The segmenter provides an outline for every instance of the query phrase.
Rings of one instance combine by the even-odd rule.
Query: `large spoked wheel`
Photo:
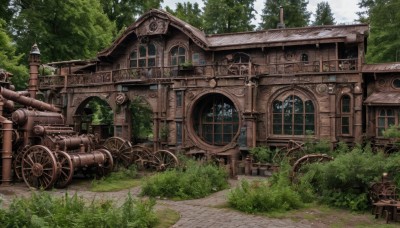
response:
[[[105,149],[100,149],[97,151],[100,151],[105,156],[105,160],[103,164],[99,165],[97,174],[98,176],[99,177],[104,176],[108,174],[113,170],[114,166],[114,162],[112,154],[107,150]]]
[[[328,155],[324,154],[309,154],[302,157],[295,162],[292,168],[291,176],[292,182],[296,182],[302,174],[304,170],[302,170],[303,167],[308,164],[315,163],[328,162],[333,160],[334,158]]]
[[[301,158],[307,154],[305,150],[304,149],[304,143],[291,140],[290,140],[287,147],[288,148],[286,153],[285,156],[286,158],[289,162],[289,164],[293,165],[297,160]]]
[[[60,170],[59,175],[55,183],[55,187],[60,188],[65,188],[72,180],[73,175],[74,173],[74,169],[72,161],[70,155],[63,151],[58,151],[56,154],[58,162],[59,170]]]
[[[59,172],[55,156],[53,154],[46,146],[37,145],[29,148],[24,154],[22,160],[22,176],[26,184],[30,187],[40,189],[48,189],[52,187],[56,180]]]
[[[23,179],[22,174],[22,160],[24,153],[28,150],[29,146],[25,146],[19,149],[18,150],[14,158],[13,165],[15,177],[19,180],[21,180]]]
[[[153,160],[151,163],[152,166],[158,171],[164,171],[168,169],[178,167],[179,163],[178,158],[171,152],[167,150],[157,150],[153,155]]]
[[[152,152],[148,147],[143,146],[139,145],[136,145],[132,147],[133,155],[133,161],[136,165],[139,170],[142,170],[148,168],[149,162],[152,158],[153,157]]]
[[[126,168],[130,166],[133,162],[133,155],[132,146],[130,142],[118,137],[112,137],[107,139],[103,145],[103,147],[109,151],[111,153],[115,163],[115,167],[120,165]]]

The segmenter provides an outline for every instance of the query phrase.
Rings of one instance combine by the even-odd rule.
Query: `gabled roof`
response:
[[[260,47],[285,46],[311,44],[342,42],[362,42],[364,37],[367,36],[369,28],[367,24],[349,25],[319,26],[283,29],[274,29],[262,31],[242,32],[225,34],[205,35],[204,32],[194,27],[163,10],[157,9],[152,9],[140,17],[137,21],[127,28],[125,32],[118,38],[113,43],[110,47],[97,54],[99,58],[108,56],[126,39],[133,36],[137,38],[135,32],[138,27],[147,20],[155,17],[169,21],[169,25],[178,29],[187,35],[190,39],[201,47],[206,50],[217,50],[236,49]]]
[[[126,29],[124,33],[114,41],[112,45],[108,48],[98,53],[98,57],[106,56],[112,53],[115,48],[129,36],[135,33],[135,29],[139,27],[143,22],[153,17],[157,17],[159,18],[168,20],[172,26],[176,27],[187,35],[196,43],[197,43],[204,48],[207,49],[209,45],[204,33],[200,30],[183,21],[167,12],[162,10],[156,9],[152,9],[140,17],[139,19]]]

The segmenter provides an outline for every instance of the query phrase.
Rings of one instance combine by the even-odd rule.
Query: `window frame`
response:
[[[353,134],[353,101],[352,96],[349,95],[349,94],[345,94],[341,96],[339,104],[339,109],[338,107],[340,117],[339,124],[340,135],[345,136],[349,136]],[[344,98],[348,98],[349,100],[348,107],[348,111],[344,111]],[[348,127],[348,133],[344,133],[343,131],[343,127],[346,126]],[[343,125],[343,121],[344,119],[348,119],[348,123],[345,125]]]
[[[169,52],[169,60],[170,66],[178,66],[183,64],[188,61],[188,59],[187,48],[181,45],[176,45],[172,47]],[[173,49],[177,49],[177,55],[174,55],[173,57],[172,52],[175,50]],[[180,49],[183,49],[184,53],[185,54],[181,54],[180,52]],[[175,58],[176,64],[173,63],[174,61]],[[183,62],[181,62],[182,58],[183,56]]]
[[[140,44],[138,45],[130,52],[129,57],[129,67],[132,68],[152,68],[157,66],[157,45],[153,43],[149,43],[147,44]],[[150,51],[150,47],[154,47],[154,56]],[[145,50],[144,55],[141,53],[142,47]],[[152,65],[151,63],[150,65],[151,61],[152,59]],[[143,66],[142,62],[143,63],[145,64]]]
[[[399,125],[399,121],[400,109],[396,107],[381,107],[383,108],[379,108],[376,110],[376,114],[375,116],[376,120],[375,129],[376,137],[381,138],[383,138],[384,137],[382,131],[382,130],[386,130],[392,125]],[[388,120],[389,118],[393,118],[393,124],[390,124]],[[388,110],[392,110],[393,114],[394,115],[388,115]],[[380,119],[383,119],[384,122],[383,125],[380,125]],[[381,115],[382,111],[385,111],[385,115]]]
[[[203,103],[198,105],[198,115],[194,115],[194,128],[197,136],[205,143],[212,146],[226,146],[234,140],[240,129],[240,114],[233,101],[224,95],[220,94],[211,94],[207,97],[202,99]],[[217,113],[218,111],[216,107],[220,104],[222,104],[222,115]],[[231,113],[231,115],[227,116],[226,113],[227,112]],[[229,105],[228,109],[225,109],[226,105]],[[212,110],[212,116],[211,113]]]
[[[285,93],[277,97],[272,101],[271,106],[271,127],[271,131],[272,135],[276,136],[297,137],[303,137],[307,135],[307,131],[312,131],[312,135],[316,135],[316,131],[317,127],[316,121],[317,117],[316,108],[314,101],[307,96],[305,96],[297,91],[290,91],[292,92]],[[300,115],[302,119],[301,125],[299,121],[298,122]],[[284,120],[290,119],[290,123]],[[278,108],[274,107],[278,103]],[[301,132],[301,135],[296,133]],[[310,107],[312,111],[308,110]],[[300,104],[300,100],[301,102],[301,107]]]

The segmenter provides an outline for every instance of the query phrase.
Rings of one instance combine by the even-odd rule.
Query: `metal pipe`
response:
[[[3,129],[2,128],[3,133],[2,160],[2,185],[5,186],[9,186],[11,182],[11,173],[12,167],[11,169],[12,159],[12,130],[13,132],[12,122],[8,120],[4,120],[2,121]]]
[[[21,104],[30,107],[43,111],[60,112],[61,112],[61,109],[56,107],[52,105],[33,98],[27,97],[24,96],[14,91],[7,89],[3,87],[0,87],[0,93],[3,97],[7,99]]]

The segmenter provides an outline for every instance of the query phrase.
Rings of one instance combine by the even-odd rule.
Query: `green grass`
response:
[[[155,228],[166,228],[170,227],[176,223],[180,218],[180,214],[177,211],[167,208],[163,209],[161,209],[156,211],[155,213],[157,218],[158,218],[158,223],[156,224]]]
[[[93,180],[90,187],[90,190],[96,192],[105,192],[118,191],[120,190],[132,188],[140,185],[141,181],[138,177],[136,169],[134,167],[127,169],[121,169],[116,172],[114,172],[109,175],[102,178],[98,180]]]

